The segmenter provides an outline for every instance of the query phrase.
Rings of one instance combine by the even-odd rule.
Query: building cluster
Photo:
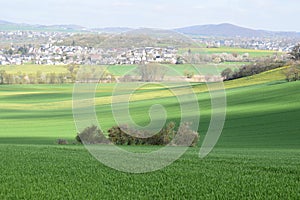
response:
[[[136,48],[132,50],[128,50],[117,56],[117,59],[116,59],[114,64],[132,64],[151,63],[168,63],[175,64],[177,60],[177,49],[172,47],[164,48],[159,48],[147,47],[145,48]]]
[[[74,41],[68,46],[61,45],[65,38],[68,38],[76,33],[48,32],[20,31],[0,31],[0,65],[21,65],[25,63],[55,65],[78,64],[80,65],[85,64],[94,65],[92,64],[113,65],[117,64],[122,65],[130,64],[153,63],[177,63],[178,55],[177,49],[172,47],[160,48],[153,47],[133,48],[98,48],[95,46],[88,47],[80,46],[76,46]],[[281,52],[290,52],[294,45],[300,42],[294,38],[231,38],[201,37],[196,36],[193,39],[207,47],[213,47],[217,48],[221,46],[263,50],[271,50]],[[220,60],[243,61],[250,56],[244,55],[240,56],[228,55],[220,55],[227,58]],[[209,58],[209,60],[214,60],[214,58]]]
[[[299,39],[289,38],[285,39],[281,38],[271,38],[273,39],[267,38],[236,38],[232,39],[228,38],[224,39],[225,38],[197,38],[198,41],[203,44],[210,48],[229,47],[243,48],[247,49],[262,50],[266,50],[282,52],[289,52],[292,50],[293,46],[299,42]]]
[[[121,65],[126,64],[157,63],[176,63],[177,49],[172,47],[164,48],[157,48],[151,47],[128,49],[118,49],[114,48],[110,49],[105,49],[88,47],[72,46],[58,46],[50,44],[46,44],[38,47],[30,46],[14,46],[8,49],[0,49],[0,65],[21,65],[27,63],[38,64],[55,65],[78,64],[80,65],[85,64],[90,64],[113,65],[117,64]]]

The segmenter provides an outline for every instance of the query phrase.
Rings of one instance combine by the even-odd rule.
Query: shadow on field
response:
[[[19,144],[24,145],[22,144],[41,145],[57,145],[57,138],[39,137],[1,137],[0,140],[0,144]]]

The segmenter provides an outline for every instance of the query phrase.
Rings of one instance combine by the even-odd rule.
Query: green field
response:
[[[236,69],[241,66],[246,64],[248,63],[238,62],[236,63],[232,62],[230,63],[226,62],[224,63],[216,64],[208,63],[197,66],[189,64],[176,65],[174,64],[166,64],[160,65],[166,67],[167,71],[165,76],[184,76],[186,72],[187,73],[192,73],[196,75],[220,75],[223,70],[227,68]],[[117,65],[115,66],[110,66],[107,68],[109,72],[117,76],[126,75],[127,73],[130,74],[134,74],[138,66],[136,65]]]
[[[0,66],[0,70],[4,70],[6,73],[11,74],[19,74],[17,73],[26,74],[36,74],[37,72],[50,73],[67,73],[68,71],[66,67],[64,66],[43,65],[42,65],[27,64],[25,65],[14,65]]]
[[[217,54],[226,53],[230,54],[235,53],[239,55],[241,55],[247,53],[248,53],[250,57],[264,57],[271,56],[275,54],[280,54],[280,53],[276,51],[264,50],[246,49],[242,48],[224,47],[221,47],[219,48],[190,48],[192,53],[197,54]],[[189,50],[187,49],[180,49],[179,53],[187,52]]]
[[[232,81],[226,83],[228,105],[225,126],[218,144],[211,154],[203,160],[198,157],[199,148],[190,148],[183,157],[164,169],[156,172],[144,174],[129,174],[116,171],[105,166],[92,157],[83,146],[72,144],[76,133],[72,112],[72,93],[73,85],[0,85],[0,148],[1,154],[0,199],[184,199],[298,199],[300,195],[300,137],[298,120],[300,116],[300,82],[286,83],[280,69],[254,76]],[[180,109],[177,100],[168,90],[154,85],[149,85],[139,89],[132,98],[130,106],[133,117],[138,124],[145,124],[150,118],[144,113],[154,104],[162,104],[167,109],[169,119],[179,123]],[[97,89],[96,98],[96,108],[98,119],[103,126],[105,131],[115,124],[111,113],[110,100],[114,84],[100,84]],[[197,94],[201,111],[201,119],[199,131],[201,137],[200,146],[209,124],[210,118],[210,97],[206,90],[204,85],[194,84],[193,88]],[[131,151],[149,151],[154,150],[158,147],[146,147],[134,146],[125,148]],[[66,138],[71,144],[59,147],[55,142],[59,138]],[[182,93],[186,92],[183,87]]]
[[[229,68],[235,69],[247,63],[239,62],[224,62],[226,63],[215,64],[209,63],[199,66],[199,70],[197,70],[197,67],[187,64],[178,65],[172,64],[164,64],[161,66],[166,66],[168,69],[167,76],[184,76],[185,72],[194,72],[194,74],[210,74],[219,75],[224,69]],[[0,70],[4,70],[8,74],[16,74],[14,75],[23,74],[31,74],[35,75],[38,72],[42,72],[47,74],[50,73],[57,73],[55,74],[64,73],[68,73],[68,66],[62,66],[40,65],[27,64],[25,65],[18,65],[4,66],[0,66]],[[126,75],[128,73],[134,73],[138,66],[136,65],[113,65],[111,66],[106,66],[108,72],[116,76]],[[104,66],[91,66],[96,67],[102,68]]]

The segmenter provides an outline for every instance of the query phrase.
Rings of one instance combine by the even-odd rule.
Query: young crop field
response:
[[[271,56],[275,54],[282,54],[276,51],[264,50],[247,49],[241,48],[225,47],[221,47],[219,48],[190,48],[192,54],[217,54],[226,53],[231,54],[235,53],[239,55],[241,55],[247,53],[248,53],[250,57],[264,57]],[[187,52],[189,50],[184,48],[179,50],[179,53]]]
[[[67,73],[68,71],[66,67],[64,66],[59,66],[45,65],[41,65],[27,64],[25,65],[14,65],[4,66],[0,66],[0,70],[4,70],[6,73],[11,74],[20,74],[18,73],[25,74],[36,74],[37,72],[50,73]]]
[[[166,76],[185,76],[187,72],[188,73],[191,73],[195,75],[220,75],[223,70],[227,68],[236,69],[241,66],[246,64],[248,63],[242,62],[226,62],[218,64],[208,63],[207,63],[199,65],[183,64],[179,65],[171,64],[166,64],[160,65],[166,67]],[[128,74],[138,74],[136,73],[138,66],[136,65],[116,65],[114,66],[108,66],[107,69],[109,72],[116,76],[120,76]]]
[[[210,122],[211,114],[211,100],[205,84],[193,84],[193,89],[197,94],[200,110],[200,122],[199,126],[200,140],[198,146],[191,148],[178,160],[171,165],[159,171],[143,174],[130,174],[117,171],[107,167],[96,160],[82,145],[72,144],[76,135],[76,131],[72,111],[72,97],[73,85],[69,84],[57,85],[0,85],[0,148],[1,154],[0,199],[298,199],[300,195],[300,159],[300,125],[298,121],[300,114],[300,95],[299,90],[300,82],[286,83],[280,68],[272,71],[246,78],[230,81],[225,83],[227,98],[227,115],[223,132],[213,152],[203,159],[198,156],[200,147]],[[139,88],[130,98],[130,113],[135,121],[143,126],[149,122],[148,111],[153,104],[162,104],[168,114],[168,119],[180,123],[180,106],[175,95],[166,88],[156,84],[149,84]],[[115,122],[111,112],[111,97],[116,84],[99,84],[96,91],[95,100],[97,117],[105,133]],[[132,152],[153,151],[159,147],[143,146],[127,146],[122,148]],[[70,144],[59,146],[55,141],[60,138],[68,140]],[[183,94],[187,91],[183,86],[179,91]],[[124,90],[120,96],[129,92]]]
[[[82,147],[70,147],[31,145],[1,145],[1,184],[0,195],[1,199],[297,199],[299,195],[299,161],[300,151],[296,149],[286,149],[276,148],[272,149],[260,148],[216,148],[210,156],[203,160],[197,158],[197,150],[192,148],[179,160],[163,170],[146,174],[128,174],[116,171],[104,166],[97,161]],[[127,147],[136,150],[143,147]]]
[[[163,64],[160,66],[164,66],[168,69],[166,75],[167,76],[184,76],[188,72],[196,74],[201,74],[220,75],[223,70],[227,68],[236,69],[241,66],[247,64],[246,62],[226,62],[218,64],[211,63],[201,64],[201,66],[195,66],[188,64],[174,65],[176,64]],[[40,65],[27,64],[24,65],[0,66],[0,71],[3,70],[8,74],[21,75],[25,74],[27,75],[31,74],[35,75],[40,72],[47,74],[54,73],[58,74],[63,73],[69,73],[67,66],[62,66]],[[135,74],[137,70],[138,65],[113,65],[109,66],[91,66],[91,68],[101,68],[106,69],[107,72],[115,76],[120,76],[128,74]]]

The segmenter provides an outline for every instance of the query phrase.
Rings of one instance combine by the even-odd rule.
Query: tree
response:
[[[164,77],[167,72],[167,68],[164,66],[157,64],[145,64],[147,65],[142,65],[137,68],[137,72],[141,77],[141,81],[146,82],[152,82],[159,81],[163,81]]]
[[[4,77],[6,84],[14,84],[15,80],[14,76],[11,74],[4,74]]]
[[[184,76],[189,79],[193,78],[194,76],[194,72],[193,71],[185,70],[184,72]]]
[[[282,72],[285,74],[286,78],[286,79],[288,82],[295,81],[299,80],[299,74],[300,70],[294,65],[295,66],[292,66]]]
[[[15,52],[11,49],[10,49],[7,51],[7,55],[8,53],[11,57],[14,53]]]
[[[42,71],[37,71],[36,76],[36,80],[38,84],[42,84],[46,83],[46,75],[41,72]]]
[[[86,128],[76,136],[76,140],[80,143],[91,144],[106,144],[110,142],[106,139],[106,138],[103,133],[97,126],[93,125]]]
[[[184,61],[182,57],[178,56],[176,59],[176,64],[179,65],[180,64],[184,64]]]
[[[298,44],[292,48],[292,51],[288,54],[290,54],[292,59],[295,60],[300,60],[300,43]]]
[[[0,84],[4,84],[4,79],[6,74],[5,70],[1,70],[0,73]]]
[[[53,84],[57,83],[57,78],[56,73],[49,73],[51,74],[47,74],[47,80],[49,84]]]
[[[22,55],[26,55],[28,53],[29,49],[28,48],[24,46],[25,47],[19,47],[18,49],[18,53]]]
[[[65,81],[65,75],[62,73],[60,73],[59,75],[58,73],[57,80],[59,84],[63,84]]]
[[[232,79],[233,73],[232,69],[230,68],[226,68],[226,69],[222,71],[221,76],[225,79],[223,80],[228,80]]]

